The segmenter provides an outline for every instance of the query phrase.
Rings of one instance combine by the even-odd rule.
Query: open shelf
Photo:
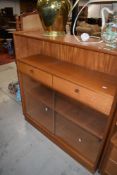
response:
[[[104,133],[108,118],[104,115],[83,105],[79,103],[74,100],[72,100],[69,98],[64,96],[57,93],[56,95],[55,110],[55,111],[59,113],[69,120],[83,128],[85,130],[89,132],[93,135],[102,140]]]

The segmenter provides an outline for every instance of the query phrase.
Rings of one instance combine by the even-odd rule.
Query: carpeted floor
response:
[[[13,62],[15,61],[15,57],[13,56],[11,56],[7,53],[0,53],[0,65],[1,65]]]

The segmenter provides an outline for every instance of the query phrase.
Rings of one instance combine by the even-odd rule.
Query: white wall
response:
[[[79,0],[79,5],[82,6],[86,3],[87,3],[88,0]]]
[[[92,4],[88,6],[88,17],[91,18],[92,17],[93,18],[97,18],[101,17],[101,13],[100,12],[103,7],[107,7],[112,10],[112,9],[117,11],[117,3],[111,3],[109,4]]]
[[[117,11],[117,3],[111,3],[105,4],[107,3],[101,4],[97,4],[96,3],[88,5],[88,17],[91,18],[92,17],[93,18],[97,18],[101,17],[101,13],[100,12],[101,8],[105,7],[109,7],[107,8],[115,10]],[[80,6],[84,6],[83,5],[88,2],[88,0],[80,0],[79,3]]]
[[[15,16],[16,14],[19,15],[20,13],[20,0],[0,0],[0,9],[7,7],[12,7],[13,8],[13,12]]]
[[[113,8],[117,13],[117,3],[113,3]]]

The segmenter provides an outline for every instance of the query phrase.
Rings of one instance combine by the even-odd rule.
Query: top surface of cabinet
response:
[[[73,46],[83,48],[90,50],[92,50],[96,51],[110,54],[115,55],[117,55],[117,49],[108,49],[110,50],[106,49],[106,48],[104,43],[91,43],[92,41],[94,42],[99,40],[93,39],[92,39],[88,42],[79,42],[71,35],[67,35],[55,37],[49,36],[44,36],[43,32],[42,34],[38,31],[27,31],[29,32],[25,31],[27,32],[21,31],[23,32],[15,32],[14,35],[24,36],[29,38],[33,38],[41,40],[49,41],[55,43],[64,44]]]

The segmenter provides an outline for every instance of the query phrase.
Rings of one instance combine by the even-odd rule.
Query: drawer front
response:
[[[53,77],[53,85],[54,89],[60,91],[58,92],[64,93],[64,94],[69,96],[88,105],[101,112],[107,115],[109,115],[111,108],[113,100],[113,97],[106,95],[100,94],[90,90],[82,87],[73,83],[70,82],[57,77]]]
[[[105,170],[105,174],[106,173],[109,175],[117,175],[117,163],[116,163],[110,159],[109,159],[106,166]]]
[[[28,75],[36,80],[41,82],[51,87],[52,85],[52,78],[51,74],[49,74],[45,72],[32,67],[28,65],[22,63],[18,63],[18,65],[19,71]]]
[[[96,160],[98,152],[100,147],[101,141],[87,132],[85,131],[75,124],[66,119],[62,116],[60,114],[56,113],[55,122],[55,134],[65,142],[72,147],[79,153],[83,156],[87,158],[90,161],[94,163]]]

